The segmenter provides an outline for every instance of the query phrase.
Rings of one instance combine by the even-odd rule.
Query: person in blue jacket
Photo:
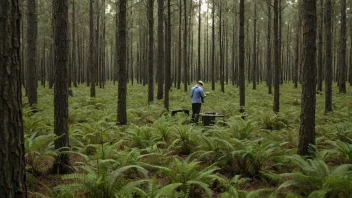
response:
[[[202,103],[204,103],[204,99],[206,96],[204,93],[203,88],[202,90],[203,82],[201,81],[197,81],[197,84],[191,89],[190,96],[192,100],[192,117],[191,122],[197,123],[198,121],[198,116],[200,112]]]

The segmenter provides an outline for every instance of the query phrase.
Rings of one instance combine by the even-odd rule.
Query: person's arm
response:
[[[200,96],[203,98],[207,97],[206,96],[204,93],[203,88],[200,92]]]
[[[193,96],[193,92],[194,88],[195,87],[191,88],[190,95],[191,99]]]

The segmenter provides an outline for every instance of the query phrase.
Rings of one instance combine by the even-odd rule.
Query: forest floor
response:
[[[147,100],[147,86],[128,84],[127,108],[128,126],[116,126],[117,110],[117,87],[109,82],[104,89],[97,88],[96,98],[89,98],[89,87],[82,85],[73,89],[73,97],[69,97],[70,160],[76,174],[63,176],[48,174],[58,152],[53,149],[53,141],[57,137],[53,134],[54,120],[53,90],[39,86],[37,112],[33,111],[26,103],[26,96],[23,100],[24,106],[25,139],[27,170],[27,184],[30,197],[109,197],[113,195],[121,197],[233,197],[237,194],[241,197],[300,197],[313,196],[324,191],[343,197],[352,189],[351,174],[347,169],[344,177],[335,174],[334,170],[342,170],[344,166],[352,167],[352,88],[348,87],[347,94],[338,94],[338,87],[333,85],[333,112],[324,114],[324,93],[317,93],[316,98],[316,143],[314,159],[305,159],[295,155],[298,141],[301,101],[301,88],[295,89],[292,84],[283,84],[280,88],[280,113],[276,114],[272,111],[273,95],[267,94],[267,88],[264,83],[257,86],[257,90],[252,90],[252,85],[247,83],[245,113],[239,113],[239,90],[231,85],[225,85],[225,93],[221,92],[217,83],[217,91],[212,91],[209,82],[202,88],[209,93],[205,100],[201,112],[215,112],[223,114],[225,118],[218,119],[214,126],[206,127],[189,123],[190,117],[179,112],[174,118],[163,107],[163,100],[156,100],[149,106]],[[189,92],[191,84],[187,92],[173,88],[170,93],[170,110],[185,109],[191,110]],[[344,190],[334,185],[344,183]],[[246,119],[240,119],[245,114]],[[334,183],[328,178],[334,178]]]

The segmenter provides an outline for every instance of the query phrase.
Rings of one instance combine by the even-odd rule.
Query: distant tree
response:
[[[254,21],[253,25],[254,30],[253,35],[253,70],[252,74],[253,86],[253,90],[257,89],[256,88],[257,78],[256,80],[257,70],[257,42],[256,44],[257,40],[256,41],[257,37],[257,1],[255,0],[254,3]]]
[[[27,72],[27,93],[29,105],[32,105],[37,103],[37,79],[36,70],[37,64],[36,62],[37,58],[36,54],[37,42],[37,33],[38,31],[36,5],[36,0],[28,0],[27,3],[27,10],[28,14],[27,21]]]
[[[198,25],[198,62],[197,75],[196,75],[198,80],[202,79],[201,78],[201,10],[202,0],[199,0],[198,17],[199,18]],[[205,71],[205,68],[204,69]]]
[[[320,4],[319,9],[320,10],[319,15],[319,23],[318,40],[318,59],[317,57],[318,63],[318,69],[317,90],[321,92],[322,92],[323,73],[323,56],[322,58],[323,50],[323,9],[323,1],[325,0],[320,0]]]
[[[341,20],[340,36],[340,40],[339,67],[339,78],[338,82],[339,86],[339,93],[346,93],[346,75],[347,71],[346,58],[346,33],[346,0],[340,0],[340,9],[341,15],[340,22]]]
[[[188,19],[187,10],[187,0],[184,0],[184,24],[183,45],[184,49],[183,47],[184,56],[183,54],[184,68],[184,76],[183,74],[184,82],[184,91],[187,92],[188,82],[188,62],[187,45],[187,39],[188,35],[187,24]]]
[[[158,0],[158,59],[157,63],[158,73],[158,86],[157,99],[159,100],[163,98],[163,94],[164,76],[164,25],[163,27],[164,19],[164,0]]]
[[[279,40],[279,33],[278,29],[279,23],[279,7],[278,9],[279,0],[274,0],[274,68],[275,66],[274,73],[274,102],[273,111],[275,112],[279,112],[280,110],[280,75],[281,71],[280,70],[280,54],[279,49],[280,51]]]
[[[61,149],[69,146],[68,115],[68,90],[67,75],[69,49],[68,40],[68,0],[56,0],[55,7],[55,15],[54,19],[55,31],[55,39],[54,43],[55,49],[55,56],[54,65],[55,69],[54,104],[54,132],[59,138],[55,140],[55,149]],[[54,171],[57,173],[67,173],[72,171],[69,167],[69,159],[68,154],[60,153],[58,158],[54,166]]]
[[[324,41],[325,47],[325,112],[331,112],[332,110],[332,76],[333,72],[332,65],[332,4],[331,0],[325,0],[324,18],[325,28],[325,43]]]
[[[94,70],[95,65],[94,50],[95,49],[94,42],[94,30],[93,11],[93,0],[90,0],[89,3],[89,64],[89,72],[90,90],[90,97],[94,97],[96,96],[95,85],[95,68]]]
[[[297,88],[298,86],[298,82],[299,74],[298,69],[299,71],[300,55],[300,47],[301,29],[301,14],[300,9],[301,11],[301,5],[300,0],[298,0],[297,5],[298,3],[298,12],[297,12],[299,17],[297,17],[296,37],[296,44],[295,55],[294,72],[294,88]]]
[[[164,106],[169,112],[169,93],[171,85],[171,40],[171,0],[167,0],[167,14],[166,25],[166,29],[165,34],[166,32],[165,45],[165,59],[166,57],[165,66],[165,91]]]
[[[119,17],[118,18],[118,46],[117,44],[118,58],[119,73],[118,82],[118,98],[117,119],[117,123],[122,125],[126,125],[127,123],[126,101],[127,91],[127,87],[126,64],[127,49],[126,38],[126,23],[127,19],[126,14],[126,0],[119,0],[118,3],[119,7],[118,8]]]
[[[74,87],[77,87],[77,70],[76,53],[76,17],[75,12],[76,14],[75,4],[75,0],[72,0],[72,67],[73,71],[72,73],[73,77],[73,81]]]
[[[0,144],[0,162],[1,166],[0,171],[0,193],[1,197],[18,198],[23,198],[27,197],[26,180],[26,165],[25,160],[24,137],[22,114],[22,102],[21,79],[20,52],[20,21],[19,0],[2,0],[0,3],[0,73]]]
[[[268,18],[267,35],[267,57],[266,61],[267,67],[267,78],[268,94],[272,94],[272,69],[271,64],[272,66],[271,55],[272,57],[271,50],[271,14],[271,0],[267,0],[268,14]]]
[[[212,89],[214,92],[215,88],[215,2],[213,2],[212,13],[212,43],[211,60],[211,73]]]
[[[181,43],[182,37],[182,0],[179,0],[179,24],[178,31],[179,29],[178,35],[179,33],[178,52],[178,59],[177,76],[177,89],[180,89],[181,83],[181,78],[182,60],[182,41]]]
[[[147,3],[147,9],[148,29],[148,37],[149,35],[148,42],[148,104],[154,100],[154,33],[153,29],[154,25],[154,19],[153,15],[154,11],[154,0],[148,0]]]
[[[239,77],[240,97],[240,106],[243,107],[245,106],[245,58],[244,60],[245,53],[244,42],[245,38],[244,31],[244,23],[245,19],[244,14],[244,0],[240,0],[240,20],[239,39]]]
[[[303,29],[303,43],[304,47],[303,66],[302,93],[301,112],[300,120],[299,141],[297,153],[301,155],[310,155],[310,145],[315,145],[315,119],[316,97],[316,31],[316,0],[304,0],[302,5],[303,17],[303,21],[305,21]]]

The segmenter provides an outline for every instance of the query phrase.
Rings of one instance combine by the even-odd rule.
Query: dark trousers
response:
[[[201,109],[201,103],[192,103],[192,117],[191,122],[197,123],[198,121],[199,114]]]

